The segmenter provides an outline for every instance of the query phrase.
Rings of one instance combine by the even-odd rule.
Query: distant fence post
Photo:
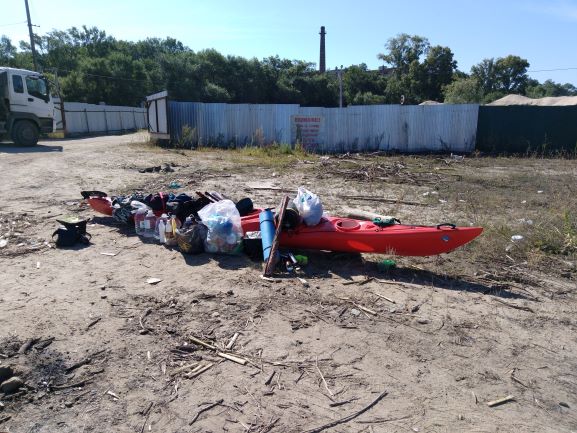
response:
[[[87,128],[87,132],[90,133],[89,119],[88,116],[87,110],[85,107],[84,111],[85,117]]]
[[[110,132],[109,131],[107,117],[107,111],[105,106],[104,111],[104,117],[106,133]]]
[[[122,119],[122,113],[119,109],[118,114],[119,112],[120,127],[120,131],[122,132],[124,131]]]

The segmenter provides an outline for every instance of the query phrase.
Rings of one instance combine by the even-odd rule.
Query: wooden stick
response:
[[[402,204],[416,206],[429,206],[425,203],[414,202],[394,199],[383,198],[373,197],[354,195],[338,195],[337,198],[342,199],[346,199],[366,201],[379,202],[397,204]]]
[[[246,365],[247,361],[246,359],[242,358],[229,354],[221,352],[217,352],[217,355],[221,357],[237,363],[241,365]]]
[[[273,371],[265,382],[264,385],[268,385],[267,386],[271,383],[273,378],[276,373],[277,372],[273,370]]]
[[[535,313],[535,311],[529,307],[512,304],[501,300],[497,298],[494,298],[494,300],[502,304],[514,309]]]
[[[146,425],[150,416],[154,404],[152,401],[149,406],[145,412],[145,419],[141,428],[140,433],[143,433]]]
[[[354,397],[347,400],[335,402],[329,404],[330,407],[336,407],[344,405],[355,401],[359,399],[360,398]]]
[[[368,308],[358,304],[354,303],[352,304],[356,306],[356,307],[362,311],[363,311],[374,316],[378,315],[377,314],[376,312]]]
[[[282,201],[279,212],[278,224],[276,228],[275,236],[274,236],[268,259],[265,267],[264,274],[266,276],[270,276],[274,273],[274,269],[276,265],[278,260],[277,255],[278,248],[279,246],[280,234],[282,230],[282,226],[286,209],[290,200],[288,196],[285,196]]]
[[[318,365],[318,358],[317,356],[316,364],[317,365],[315,365],[318,372],[327,391],[331,397],[334,397],[334,395],[331,390],[330,390],[326,381]]]
[[[237,332],[236,332],[225,347],[225,349],[230,350],[234,345],[237,339],[240,334]]]
[[[371,403],[360,410],[350,415],[343,418],[339,419],[318,427],[308,430],[301,432],[304,433],[317,433],[327,429],[350,421],[356,418],[364,413],[370,409],[374,406],[383,398],[389,393],[384,391],[373,401]]]
[[[508,402],[513,401],[515,397],[513,395],[509,395],[503,398],[488,402],[487,403],[488,406],[490,407],[494,407]]]
[[[210,404],[199,410],[193,418],[189,423],[189,425],[192,425],[198,419],[201,414],[217,406],[222,404],[224,400],[220,398],[220,400]]]
[[[343,216],[347,218],[352,218],[362,220],[372,221],[376,218],[386,218],[386,216],[372,212],[365,211],[358,209],[351,208],[345,207],[343,210]]]
[[[189,339],[196,344],[197,344],[212,350],[217,350],[217,348],[213,345],[207,342],[193,336],[190,336]]]
[[[64,385],[50,385],[49,388],[53,390],[61,390],[78,387],[81,387],[88,384],[92,382],[91,380],[82,380],[80,381],[72,384]]]
[[[208,364],[199,369],[193,373],[192,372],[186,375],[187,378],[191,379],[198,376],[199,375],[211,368],[214,364],[212,363],[208,363]]]
[[[98,323],[98,322],[103,318],[99,317],[93,320],[87,325],[86,330],[90,329],[90,328]]]
[[[395,304],[397,303],[393,300],[384,296],[385,295],[382,295],[376,292],[373,292],[373,294],[391,303]]]
[[[197,362],[193,362],[195,363],[188,364],[178,368],[174,370],[170,373],[170,376],[174,376],[180,373],[189,369],[197,367],[200,364]]]

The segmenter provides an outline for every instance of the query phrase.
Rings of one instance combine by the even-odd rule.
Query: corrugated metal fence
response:
[[[484,152],[495,153],[530,153],[545,154],[566,153],[573,154],[577,153],[577,106],[480,106],[477,140],[477,149]]]
[[[74,102],[64,102],[64,106],[67,134],[74,135],[106,133],[114,133],[147,128],[146,115],[146,109],[138,107],[99,105]],[[63,128],[61,112],[59,103],[55,100],[55,108],[54,112],[58,130]]]
[[[343,108],[321,108],[276,104],[235,104],[180,102],[170,101],[169,106],[169,130],[172,141],[181,141],[183,128],[188,127],[195,140],[204,145],[231,147],[267,144],[273,142],[294,144],[299,140],[308,150],[325,153],[357,151],[446,152],[472,152],[475,146],[479,105],[454,105],[405,106],[397,105],[355,106]]]

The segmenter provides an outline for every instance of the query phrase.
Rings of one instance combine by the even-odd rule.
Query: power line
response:
[[[536,72],[549,72],[560,71],[577,70],[577,67],[570,67],[566,68],[559,68],[551,69],[533,70],[528,70],[527,72],[533,73]]]
[[[5,27],[17,25],[23,24],[28,22],[26,20],[24,21],[14,23],[4,24],[0,24],[0,27]]]

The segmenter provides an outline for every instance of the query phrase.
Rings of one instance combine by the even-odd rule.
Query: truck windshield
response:
[[[47,101],[49,100],[49,93],[47,84],[45,79],[41,77],[31,76],[26,76],[26,85],[28,92],[31,96],[35,96],[39,98],[43,99]]]

